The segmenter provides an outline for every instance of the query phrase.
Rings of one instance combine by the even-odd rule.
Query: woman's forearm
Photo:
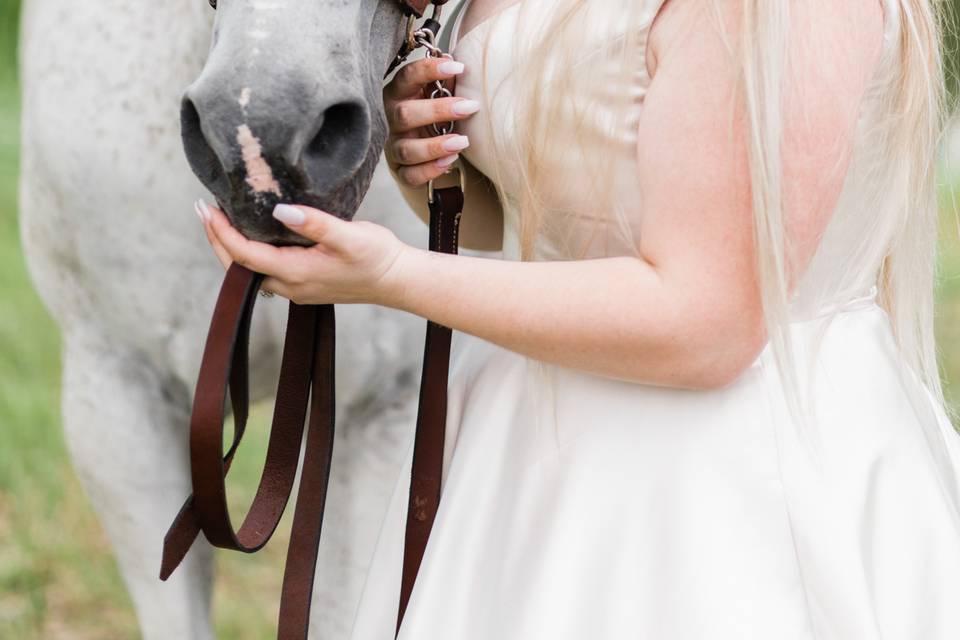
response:
[[[648,240],[647,251],[661,251],[662,260],[627,256],[580,260],[527,262],[431,252],[402,243],[389,229],[368,221],[345,221],[334,215],[305,206],[277,205],[273,216],[298,234],[316,243],[313,247],[278,247],[245,239],[219,209],[200,203],[197,209],[216,254],[225,267],[234,261],[266,276],[262,287],[301,304],[373,303],[399,308],[539,360],[618,379],[673,387],[706,388],[727,385],[755,360],[766,340],[756,284],[739,253],[724,253],[732,243],[730,232],[711,237],[709,247],[689,229],[669,252]]]
[[[613,378],[649,384],[690,388],[707,388],[725,385],[753,360],[759,346],[755,324],[745,320],[731,323],[710,315],[710,310],[676,288],[645,260],[628,256],[586,260],[524,262],[442,254],[409,247],[399,260],[394,298],[383,302],[536,359]]]

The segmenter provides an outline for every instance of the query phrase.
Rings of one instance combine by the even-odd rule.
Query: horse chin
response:
[[[231,184],[238,185],[222,198],[218,198],[218,202],[236,229],[248,239],[280,246],[311,246],[315,243],[292,231],[273,217],[272,213],[277,204],[286,203],[310,206],[345,220],[352,220],[369,188],[380,154],[380,149],[371,149],[366,158],[356,171],[333,185],[320,191],[305,185],[323,183],[324,176],[307,176],[293,172],[287,175],[276,176],[275,188],[270,190],[254,190],[245,174],[231,176]]]

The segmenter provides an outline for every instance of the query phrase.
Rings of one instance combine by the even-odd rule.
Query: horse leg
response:
[[[63,414],[66,438],[76,471],[113,545],[125,583],[132,597],[145,640],[169,639],[200,640],[212,638],[209,614],[212,577],[212,552],[205,540],[198,540],[180,567],[166,583],[158,579],[163,535],[190,490],[187,437],[189,400],[183,388],[152,365],[150,359],[94,331],[70,330],[64,334]]]

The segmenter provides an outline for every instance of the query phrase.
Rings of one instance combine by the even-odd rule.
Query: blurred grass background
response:
[[[138,634],[133,611],[105,536],[69,466],[59,419],[59,341],[57,331],[30,285],[20,248],[17,224],[18,98],[15,58],[19,0],[0,0],[0,557],[0,640],[71,640],[136,638]],[[285,519],[275,543],[258,555],[219,554],[214,612],[219,638],[272,638],[289,518]],[[960,375],[960,253],[953,190],[944,188],[941,242],[943,282],[938,294],[938,330],[949,394],[956,399]],[[238,503],[253,493],[261,460],[248,454],[237,461],[231,474]],[[263,429],[250,429],[246,451],[263,451]],[[956,40],[950,36],[947,47],[953,52]],[[951,56],[951,70],[956,68],[958,56]]]

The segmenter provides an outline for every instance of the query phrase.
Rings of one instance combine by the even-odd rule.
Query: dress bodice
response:
[[[510,137],[517,122],[512,109],[520,80],[510,67],[511,50],[514,45],[520,3],[511,4],[472,29],[462,39],[458,37],[460,24],[469,0],[463,0],[452,26],[451,51],[455,59],[465,62],[466,70],[457,80],[456,95],[482,101],[485,70],[487,88],[491,93],[491,110],[457,123],[458,131],[471,137],[471,145],[462,155],[490,179],[496,179],[495,163],[500,163],[506,195],[518,193],[517,175],[504,157],[495,157],[490,141],[493,136]],[[611,160],[609,166],[615,173],[614,185],[617,203],[639,209],[642,195],[638,183],[636,150],[640,112],[649,77],[641,59],[629,85],[623,88],[615,56],[605,55],[603,47],[611,47],[610,39],[598,33],[588,45],[599,53],[590,60],[590,74],[603,74],[611,79],[604,86],[629,91],[629,103],[624,114],[618,112],[612,99],[592,102],[591,119],[584,135],[583,154],[597,149]],[[579,246],[579,239],[585,234],[595,234],[585,257],[634,254],[633,235],[606,224],[612,217],[592,212],[590,190],[584,188],[584,161],[574,144],[560,157],[540,158],[550,177],[550,209],[563,213],[564,227],[540,238],[536,248],[537,260],[569,259]],[[515,201],[504,203],[504,259],[519,259],[517,205]],[[554,123],[550,134],[558,139],[575,139],[574,104],[564,112],[565,117]],[[661,1],[647,3],[645,25],[649,25]],[[486,38],[490,39],[490,52],[484,70],[483,45]],[[563,101],[582,101],[584,96],[564,95]],[[600,231],[596,232],[595,221],[600,223]]]
[[[637,173],[638,126],[645,96],[651,81],[645,60],[647,33],[665,0],[609,0],[625,7],[640,3],[642,16],[635,70],[625,86],[620,76],[617,57],[603,53],[618,34],[593,35],[598,56],[591,56],[590,72],[608,75],[611,99],[594,102],[592,119],[580,151],[571,144],[567,153],[540,159],[551,179],[549,193],[550,211],[564,211],[562,228],[545,233],[537,241],[534,258],[545,260],[573,259],[573,248],[586,233],[595,233],[585,257],[601,257],[634,254],[644,199]],[[886,191],[900,183],[889,179],[895,160],[884,152],[884,139],[893,120],[884,116],[898,70],[899,9],[896,0],[880,0],[884,13],[884,44],[882,57],[863,97],[852,158],[838,203],[817,250],[793,294],[791,316],[797,319],[815,316],[831,306],[876,293],[876,283],[882,261],[892,239],[877,234],[876,217],[898,213],[885,210],[898,202]],[[519,81],[510,65],[521,4],[547,2],[544,11],[549,11],[550,0],[524,0],[507,6],[459,38],[461,22],[471,0],[463,0],[455,8],[444,37],[454,58],[466,64],[466,71],[457,78],[455,95],[483,101],[484,92],[489,92],[489,109],[456,124],[458,132],[468,135],[472,143],[461,155],[493,181],[498,174],[507,202],[502,202],[504,226],[503,258],[519,259],[517,173],[509,166],[512,159],[494,154],[492,138],[509,139],[515,132],[514,108]],[[614,154],[609,166],[614,173],[615,203],[626,211],[629,228],[620,228],[609,215],[592,214],[581,154],[595,151],[607,158]],[[560,118],[552,128],[552,135],[574,139],[573,120]],[[628,91],[628,107],[625,113],[615,111],[612,91]],[[565,94],[557,99],[577,102],[585,97]],[[484,41],[489,39],[489,54],[484,58]],[[594,223],[600,222],[600,232],[596,234]]]

